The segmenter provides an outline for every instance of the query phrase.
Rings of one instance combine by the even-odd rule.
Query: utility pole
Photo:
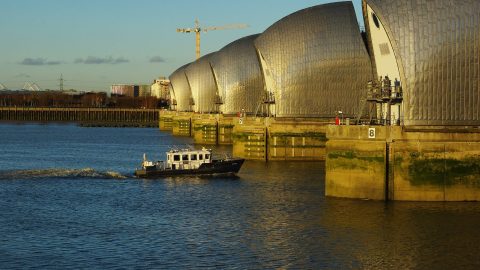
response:
[[[62,91],[63,93],[64,89],[64,85],[63,74],[61,74],[59,81],[59,85],[60,91]]]

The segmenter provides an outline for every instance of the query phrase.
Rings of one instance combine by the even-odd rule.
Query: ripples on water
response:
[[[324,164],[316,162],[295,163],[263,162],[246,162],[238,177],[181,177],[156,180],[140,180],[132,177],[133,170],[140,160],[143,152],[153,156],[174,144],[179,145],[191,143],[190,139],[172,137],[154,129],[123,129],[81,128],[71,125],[0,125],[0,236],[0,269],[91,269],[128,269],[132,268],[151,269],[217,268],[222,269],[435,269],[474,269],[479,267],[480,209],[477,203],[386,203],[370,201],[342,200],[324,197]],[[229,148],[218,148],[221,153]]]

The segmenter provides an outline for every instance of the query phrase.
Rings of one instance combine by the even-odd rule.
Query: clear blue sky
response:
[[[149,83],[158,76],[168,76],[177,68],[195,59],[195,43],[194,34],[176,33],[176,28],[193,27],[195,18],[199,19],[201,26],[219,26],[237,23],[249,24],[248,28],[242,29],[214,31],[202,34],[202,55],[218,50],[227,44],[241,37],[262,32],[271,25],[285,16],[301,9],[320,4],[337,1],[317,0],[209,0],[205,1],[181,0],[0,0],[0,82],[11,89],[21,88],[24,82],[35,82],[44,89],[58,89],[58,79],[63,73],[65,89],[107,91],[112,83]],[[361,17],[361,0],[353,0],[358,17]]]

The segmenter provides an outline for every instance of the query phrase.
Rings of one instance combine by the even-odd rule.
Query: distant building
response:
[[[170,95],[169,90],[170,80],[169,80],[165,78],[159,78],[154,80],[153,84],[151,86],[151,96],[155,96],[159,99],[168,100],[170,100]]]
[[[111,92],[110,92],[112,96],[118,96],[137,97],[146,97],[151,96],[151,85],[131,84],[113,84],[115,85],[111,85]]]

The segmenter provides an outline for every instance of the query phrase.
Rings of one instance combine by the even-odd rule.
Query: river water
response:
[[[112,128],[83,128],[68,124],[0,124],[0,269],[303,269],[478,269],[480,265],[480,203],[390,203],[329,198],[324,197],[324,162],[246,162],[237,177],[181,177],[142,181],[131,176],[145,152],[154,159],[163,159],[164,152],[173,146],[181,147],[192,143],[192,139],[175,137],[156,129]],[[218,153],[230,153],[230,147],[215,148]]]

